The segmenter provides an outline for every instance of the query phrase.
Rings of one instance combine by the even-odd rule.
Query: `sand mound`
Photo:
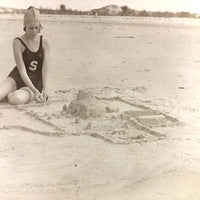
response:
[[[93,93],[88,93],[83,90],[79,90],[76,100],[71,101],[71,102],[66,110],[67,113],[73,115],[71,116],[80,117],[86,119],[90,117],[99,117],[104,113],[106,112],[105,105],[95,98],[92,94]]]

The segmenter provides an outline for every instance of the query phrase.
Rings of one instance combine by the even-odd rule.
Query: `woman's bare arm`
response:
[[[45,38],[43,38],[43,42],[44,54],[44,59],[43,63],[42,72],[43,88],[43,92],[44,98],[45,100],[47,96],[47,82],[49,69],[50,63],[50,48],[49,41]]]
[[[43,46],[44,50],[44,58],[42,70],[43,85],[43,89],[45,90],[47,86],[47,81],[49,68],[50,62],[50,47],[49,42],[48,40],[44,38]]]

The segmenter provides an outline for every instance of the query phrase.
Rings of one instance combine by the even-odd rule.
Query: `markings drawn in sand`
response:
[[[35,113],[29,112],[24,109],[19,107],[20,106],[4,106],[6,107],[1,106],[0,109],[0,114],[1,112],[0,119],[0,130],[4,130],[15,129],[24,130],[30,132],[44,135],[49,136],[62,136],[64,131],[55,125],[50,123],[49,122],[42,119],[37,115]]]
[[[107,98],[99,97],[95,97],[91,92],[79,91],[76,98],[70,102],[67,102],[63,100],[57,101],[52,101],[51,104],[43,106],[22,106],[21,108],[25,109],[27,113],[31,113],[37,116],[45,122],[48,122],[50,125],[58,127],[66,133],[64,134],[77,135],[87,135],[98,138],[110,143],[119,144],[126,144],[134,142],[146,142],[161,139],[166,139],[167,135],[162,133],[162,130],[170,126],[179,126],[179,122],[178,120],[163,113],[145,106],[127,101],[119,97]]]

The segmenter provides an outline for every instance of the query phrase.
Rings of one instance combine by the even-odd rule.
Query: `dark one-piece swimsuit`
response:
[[[27,74],[30,79],[35,87],[36,87],[41,93],[43,88],[42,73],[42,69],[44,58],[44,51],[42,43],[42,36],[40,36],[40,42],[39,49],[35,52],[31,51],[23,41],[21,38],[14,38],[20,40],[20,42],[24,45],[25,49],[23,53],[22,52],[22,57],[24,62]],[[9,73],[8,77],[12,77],[15,81],[17,86],[17,89],[19,89],[23,87],[26,87],[26,85],[22,79],[18,70],[17,66],[13,68],[13,70]]]

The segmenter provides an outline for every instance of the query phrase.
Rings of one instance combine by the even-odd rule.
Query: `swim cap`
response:
[[[40,14],[39,10],[31,6],[32,7],[29,7],[26,11],[24,15],[24,28],[30,23],[34,22],[38,22],[41,26],[40,21]]]

